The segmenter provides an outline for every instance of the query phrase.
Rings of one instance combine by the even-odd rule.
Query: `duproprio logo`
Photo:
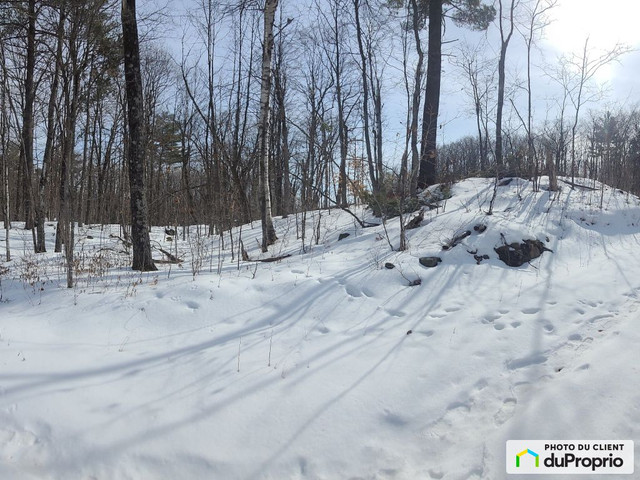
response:
[[[531,440],[519,439],[521,440],[507,440],[506,445],[506,473],[515,475],[530,474],[544,475],[549,474],[567,474],[571,475],[584,474],[634,474],[634,440]]]
[[[516,467],[519,468],[520,466],[520,461],[521,457],[527,454],[532,455],[535,459],[535,467],[539,467],[539,454],[527,448],[516,455]]]

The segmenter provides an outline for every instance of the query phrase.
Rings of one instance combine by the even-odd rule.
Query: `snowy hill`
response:
[[[300,241],[301,217],[276,219],[279,240],[265,256],[258,250],[259,223],[234,231],[234,259],[228,234],[223,247],[218,237],[179,236],[169,242],[161,229],[154,229],[154,244],[178,254],[183,263],[159,265],[159,272],[141,274],[129,271],[117,228],[84,227],[76,237],[80,276],[74,289],[66,289],[63,262],[58,254],[30,255],[30,232],[12,229],[13,262],[0,264],[0,479],[515,479],[505,473],[505,442],[510,439],[637,439],[640,428],[639,350],[640,334],[640,201],[635,197],[607,187],[590,190],[562,185],[562,192],[533,191],[531,183],[518,179],[498,189],[492,216],[486,215],[494,188],[491,179],[470,179],[452,186],[452,196],[426,215],[420,228],[408,231],[409,249],[404,252],[390,250],[399,243],[399,220],[388,220],[386,227],[361,228],[348,213],[337,210],[307,213],[305,245]],[[517,268],[507,267],[493,248],[526,239],[538,239],[551,251]],[[252,261],[237,260],[237,241],[240,235]],[[436,268],[424,268],[418,259],[437,255],[443,260]],[[466,230],[471,233],[446,252],[441,247]],[[256,259],[291,254],[278,262],[262,263]],[[636,441],[635,472],[640,469]],[[313,231],[320,224],[318,244]]]

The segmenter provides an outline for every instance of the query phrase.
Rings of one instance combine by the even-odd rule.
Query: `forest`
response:
[[[602,107],[605,94],[595,80],[598,71],[631,51],[620,43],[603,52],[592,49],[587,38],[581,51],[550,60],[543,66],[533,60],[557,0],[314,0],[309,2],[242,0],[230,2],[203,0],[161,7],[108,0],[0,1],[0,160],[6,255],[10,259],[9,230],[12,221],[32,231],[34,253],[45,252],[44,223],[57,220],[56,249],[73,258],[73,229],[86,224],[120,224],[126,239],[132,227],[206,225],[209,234],[222,234],[240,225],[261,219],[263,252],[276,240],[271,217],[360,203],[399,202],[406,205],[425,187],[469,177],[519,176],[535,180],[544,175],[596,180],[636,194],[640,193],[640,115],[634,106]],[[443,83],[457,83],[476,127],[466,135],[443,143],[438,136],[446,127],[438,118]],[[132,103],[126,72],[126,25],[133,18],[140,82],[139,103]],[[448,28],[483,32],[480,42],[442,41]],[[553,98],[534,79],[542,75],[553,85]],[[131,219],[135,205],[144,206],[142,218]],[[509,73],[517,55],[519,74]],[[134,269],[146,270],[153,265],[135,264]],[[547,109],[535,107],[545,97]],[[489,49],[488,35],[498,42]],[[509,55],[517,42],[519,54]]]

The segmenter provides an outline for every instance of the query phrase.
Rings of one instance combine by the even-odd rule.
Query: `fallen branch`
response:
[[[183,260],[180,259],[175,256],[169,252],[160,247],[156,247],[159,251],[165,255],[169,260],[167,261],[161,261],[161,263],[182,263]]]
[[[572,187],[576,187],[584,189],[589,190],[595,191],[599,189],[585,185],[579,184],[562,179],[559,180],[571,186]]]
[[[279,256],[267,258],[265,259],[258,259],[254,261],[266,263],[272,262],[275,262],[286,258],[291,257],[291,254],[287,254]]]
[[[446,244],[442,246],[443,251],[444,250],[448,250],[454,247],[460,243],[463,239],[471,235],[471,232],[472,231],[468,230],[456,236],[450,241]]]

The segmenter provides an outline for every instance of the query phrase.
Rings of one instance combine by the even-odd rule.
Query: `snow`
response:
[[[259,223],[243,226],[242,237],[252,261],[232,259],[228,234],[223,249],[218,236],[177,237],[179,265],[159,264],[159,271],[142,274],[128,270],[117,226],[85,226],[76,236],[80,274],[75,289],[66,289],[64,262],[60,254],[30,255],[31,236],[16,224],[11,232],[14,261],[0,265],[0,479],[505,479],[505,442],[510,439],[624,439],[637,440],[640,423],[639,357],[640,255],[640,200],[610,187],[589,190],[562,185],[562,192],[533,191],[531,183],[519,179],[498,190],[493,216],[486,215],[493,190],[491,179],[469,179],[452,186],[452,197],[426,215],[422,227],[408,232],[410,246],[406,252],[391,251],[387,239],[398,246],[399,219],[388,220],[386,227],[360,228],[351,216],[339,210],[308,212],[305,245],[297,237],[302,217],[276,218],[278,241],[265,255],[258,249]],[[536,237],[552,251],[516,269],[505,266],[492,249],[502,244],[501,233],[508,243]],[[160,227],[152,229],[153,243],[176,253]],[[422,268],[417,259],[435,254],[444,260],[437,268]],[[473,233],[450,251],[441,246],[466,229]],[[254,260],[291,253],[279,262],[263,263]],[[53,224],[47,224],[48,251],[53,252]],[[321,225],[318,245],[312,237],[316,223]],[[471,252],[491,257],[477,264]],[[484,234],[472,230],[478,224],[488,225]],[[421,285],[407,286],[419,277]]]

